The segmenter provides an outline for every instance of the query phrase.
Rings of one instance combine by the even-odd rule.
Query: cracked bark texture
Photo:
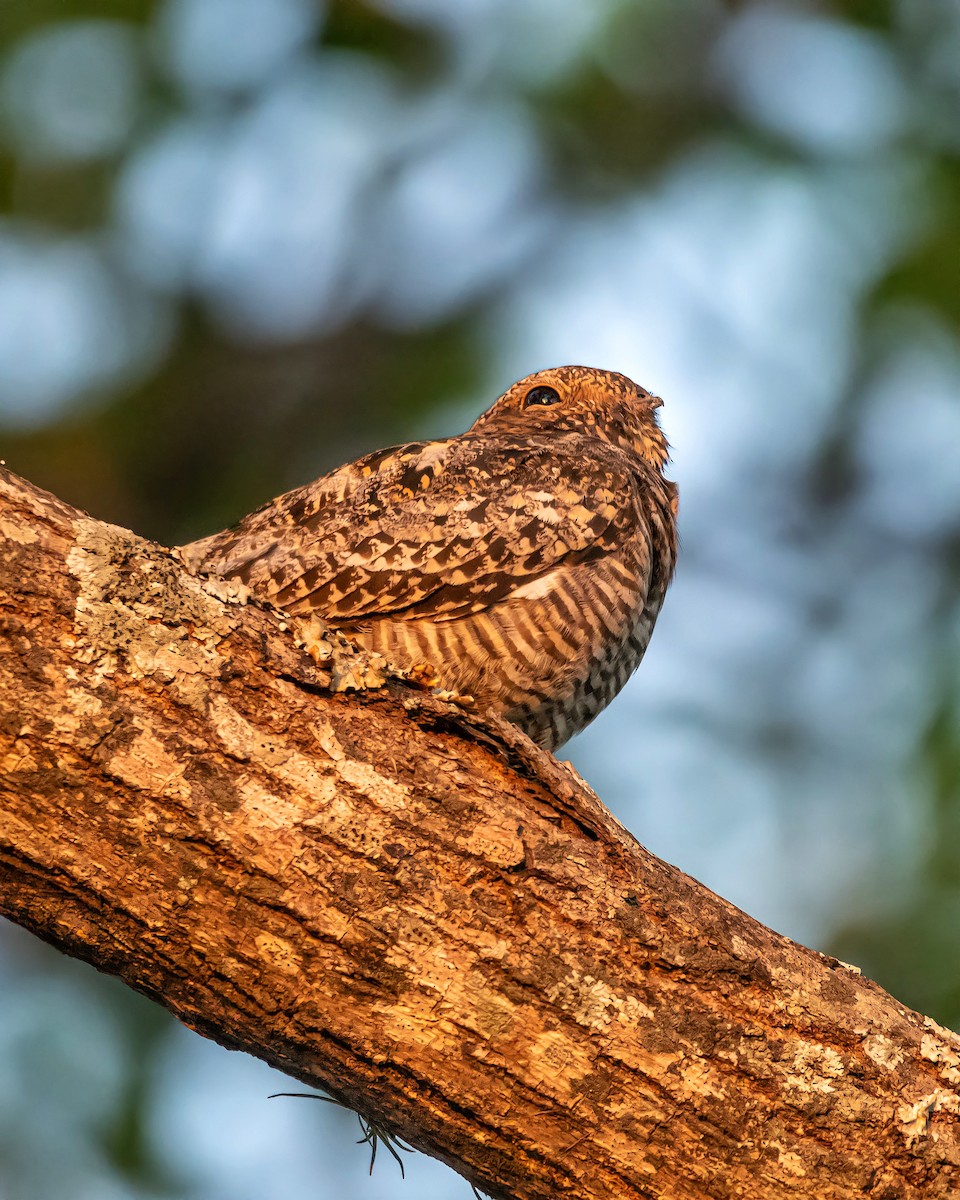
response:
[[[331,639],[329,661],[315,666],[277,615],[189,576],[174,555],[119,528],[98,523],[0,468],[0,912],[162,1003],[187,1025],[322,1088],[452,1166],[494,1196],[520,1198],[782,1198],[917,1200],[960,1195],[960,1038],[900,1005],[854,969],[777,936],[640,846],[576,776],[508,726],[444,705]]]

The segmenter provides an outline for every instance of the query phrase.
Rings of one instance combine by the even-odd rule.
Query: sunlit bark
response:
[[[508,727],[453,709],[332,644],[329,662],[316,667],[273,613],[210,589],[184,572],[176,557],[118,528],[101,524],[0,470],[0,912],[159,1001],[186,1024],[328,1091],[496,1195],[519,1198],[795,1197],[917,1200],[960,1195],[960,1041],[845,966],[777,936],[642,848],[575,776]],[[367,684],[357,692],[333,692],[330,680]]]

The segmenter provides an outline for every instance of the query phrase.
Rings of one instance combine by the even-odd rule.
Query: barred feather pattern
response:
[[[675,566],[677,490],[663,475],[668,449],[656,416],[661,401],[618,373],[571,365],[539,372],[512,386],[467,432],[455,438],[413,443],[376,452],[272,501],[231,529],[180,548],[189,566],[201,573],[240,580],[293,617],[318,617],[401,666],[428,664],[445,688],[511,720],[547,749],[555,749],[594,718],[616,695],[641,661]]]

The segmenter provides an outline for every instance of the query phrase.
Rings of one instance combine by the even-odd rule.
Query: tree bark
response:
[[[418,691],[332,638],[328,660],[314,665],[276,614],[187,574],[175,554],[91,519],[0,468],[0,912],[161,1002],[185,1024],[316,1085],[497,1195],[522,1200],[728,1197],[902,1200],[960,1196],[960,1039],[899,1004],[856,970],[779,937],[641,847],[576,776],[511,728]]]

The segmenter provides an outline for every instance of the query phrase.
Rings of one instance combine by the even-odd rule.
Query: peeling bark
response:
[[[648,852],[612,818],[579,778],[510,728],[421,693],[334,638],[328,659],[315,666],[275,614],[187,574],[174,554],[84,515],[0,469],[0,912],[162,1003],[187,1025],[318,1086],[451,1165],[493,1195],[517,1198],[782,1198],[914,1200],[960,1196],[960,1039],[896,1002],[856,970],[779,937]]]

